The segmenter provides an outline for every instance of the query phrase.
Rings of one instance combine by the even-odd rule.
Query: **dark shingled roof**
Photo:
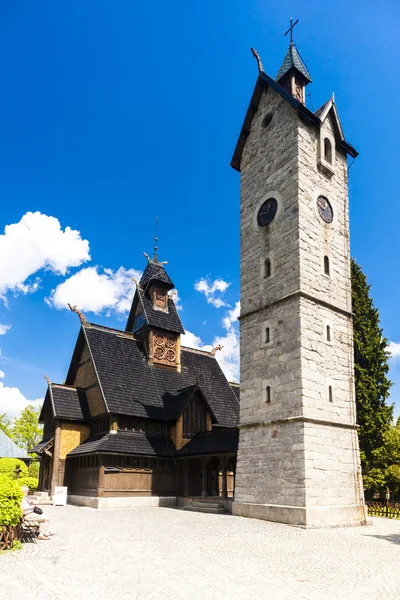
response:
[[[118,431],[114,434],[109,433],[102,436],[91,436],[79,446],[72,450],[68,455],[69,457],[92,453],[112,453],[141,455],[152,456],[166,456],[171,457],[175,453],[175,449],[171,440],[163,435],[155,434],[151,435],[138,432],[124,431]]]
[[[185,407],[188,402],[196,392],[200,394],[209,411],[214,419],[215,419],[213,412],[199,386],[197,385],[193,385],[179,392],[175,395],[167,395],[164,405],[165,405],[165,418],[168,420],[176,420],[182,413]]]
[[[311,82],[311,76],[294,43],[291,43],[284,60],[278,73],[276,79],[278,81],[292,68],[297,69],[305,78],[309,82]]]
[[[36,453],[39,454],[43,452],[52,446],[54,441],[54,435],[55,434],[52,433],[45,435],[41,441],[28,452],[32,453]]]
[[[160,282],[164,284],[167,289],[171,289],[174,288],[174,284],[166,272],[162,264],[150,260],[148,263],[140,281],[140,285],[144,290],[149,285],[151,281]]]
[[[239,430],[236,428],[215,428],[210,431],[197,434],[184,446],[176,453],[176,457],[209,453],[228,452],[237,452],[238,446],[238,440]]]
[[[39,422],[43,422],[45,408],[50,404],[53,417],[69,420],[85,421],[90,419],[90,412],[84,390],[73,387],[60,384],[50,383],[48,388],[39,418]]]
[[[81,421],[90,419],[90,413],[85,392],[83,390],[72,387],[55,384],[50,384],[55,414],[53,416],[60,418],[71,420],[77,420]]]
[[[147,297],[143,291],[138,290],[144,310],[147,322],[151,326],[160,328],[171,332],[184,334],[185,332],[177,312],[174,300],[172,298],[168,298],[168,313],[161,310],[157,310],[153,308],[153,303],[151,299]]]
[[[139,417],[158,419],[166,419],[168,413],[166,409],[171,395],[176,395],[191,386],[198,385],[215,417],[217,426],[234,427],[238,424],[239,403],[215,358],[208,353],[181,348],[181,372],[149,365],[140,342],[122,332],[88,324],[83,327],[91,352],[109,412]]]

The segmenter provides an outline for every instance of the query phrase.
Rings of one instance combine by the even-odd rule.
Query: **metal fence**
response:
[[[368,514],[371,516],[381,517],[394,518],[400,519],[400,504],[398,503],[383,502],[373,501],[367,501],[366,504],[368,508]]]

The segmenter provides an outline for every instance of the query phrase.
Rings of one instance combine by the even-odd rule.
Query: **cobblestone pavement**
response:
[[[355,599],[400,599],[400,521],[374,518],[371,526],[307,531],[283,525],[225,515],[203,514],[165,508],[126,510],[98,510],[69,506],[64,507],[44,507],[59,533],[48,541],[24,545],[21,551],[0,555],[0,597],[9,600],[79,600],[98,599],[137,600],[212,600]]]

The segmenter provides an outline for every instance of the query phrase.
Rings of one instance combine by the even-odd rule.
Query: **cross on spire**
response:
[[[299,23],[299,19],[297,19],[293,24],[293,19],[291,16],[290,21],[290,25],[289,29],[284,33],[285,37],[290,31],[290,43],[292,46],[293,42],[293,29],[295,26],[295,25]]]

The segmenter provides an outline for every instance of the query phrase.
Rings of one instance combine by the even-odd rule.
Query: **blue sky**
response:
[[[43,372],[56,382],[64,380],[79,326],[77,317],[64,309],[66,297],[79,304],[90,320],[123,329],[133,288],[129,277],[146,267],[142,251],[152,252],[155,214],[159,214],[159,254],[178,290],[182,322],[191,335],[186,341],[209,347],[222,340],[226,347],[219,357],[231,378],[237,371],[237,328],[235,324],[239,294],[239,175],[230,168],[230,160],[257,75],[257,66],[249,50],[252,45],[259,51],[266,71],[274,77],[288,48],[288,38],[283,36],[291,16],[300,19],[294,38],[313,78],[306,103],[315,110],[334,93],[346,137],[361,152],[350,171],[351,231],[352,254],[366,271],[386,336],[393,342],[400,342],[399,290],[397,233],[399,224],[397,187],[399,124],[396,111],[400,89],[398,38],[399,4],[392,2],[338,1],[329,6],[316,0],[272,2],[230,0],[170,3],[95,0],[33,3],[25,1],[0,5],[0,53],[2,60],[0,107],[0,234],[0,270],[0,325],[0,351],[0,412],[17,413],[26,401],[43,397],[46,387]],[[392,360],[391,378],[397,383],[391,395],[400,408],[400,362]]]

